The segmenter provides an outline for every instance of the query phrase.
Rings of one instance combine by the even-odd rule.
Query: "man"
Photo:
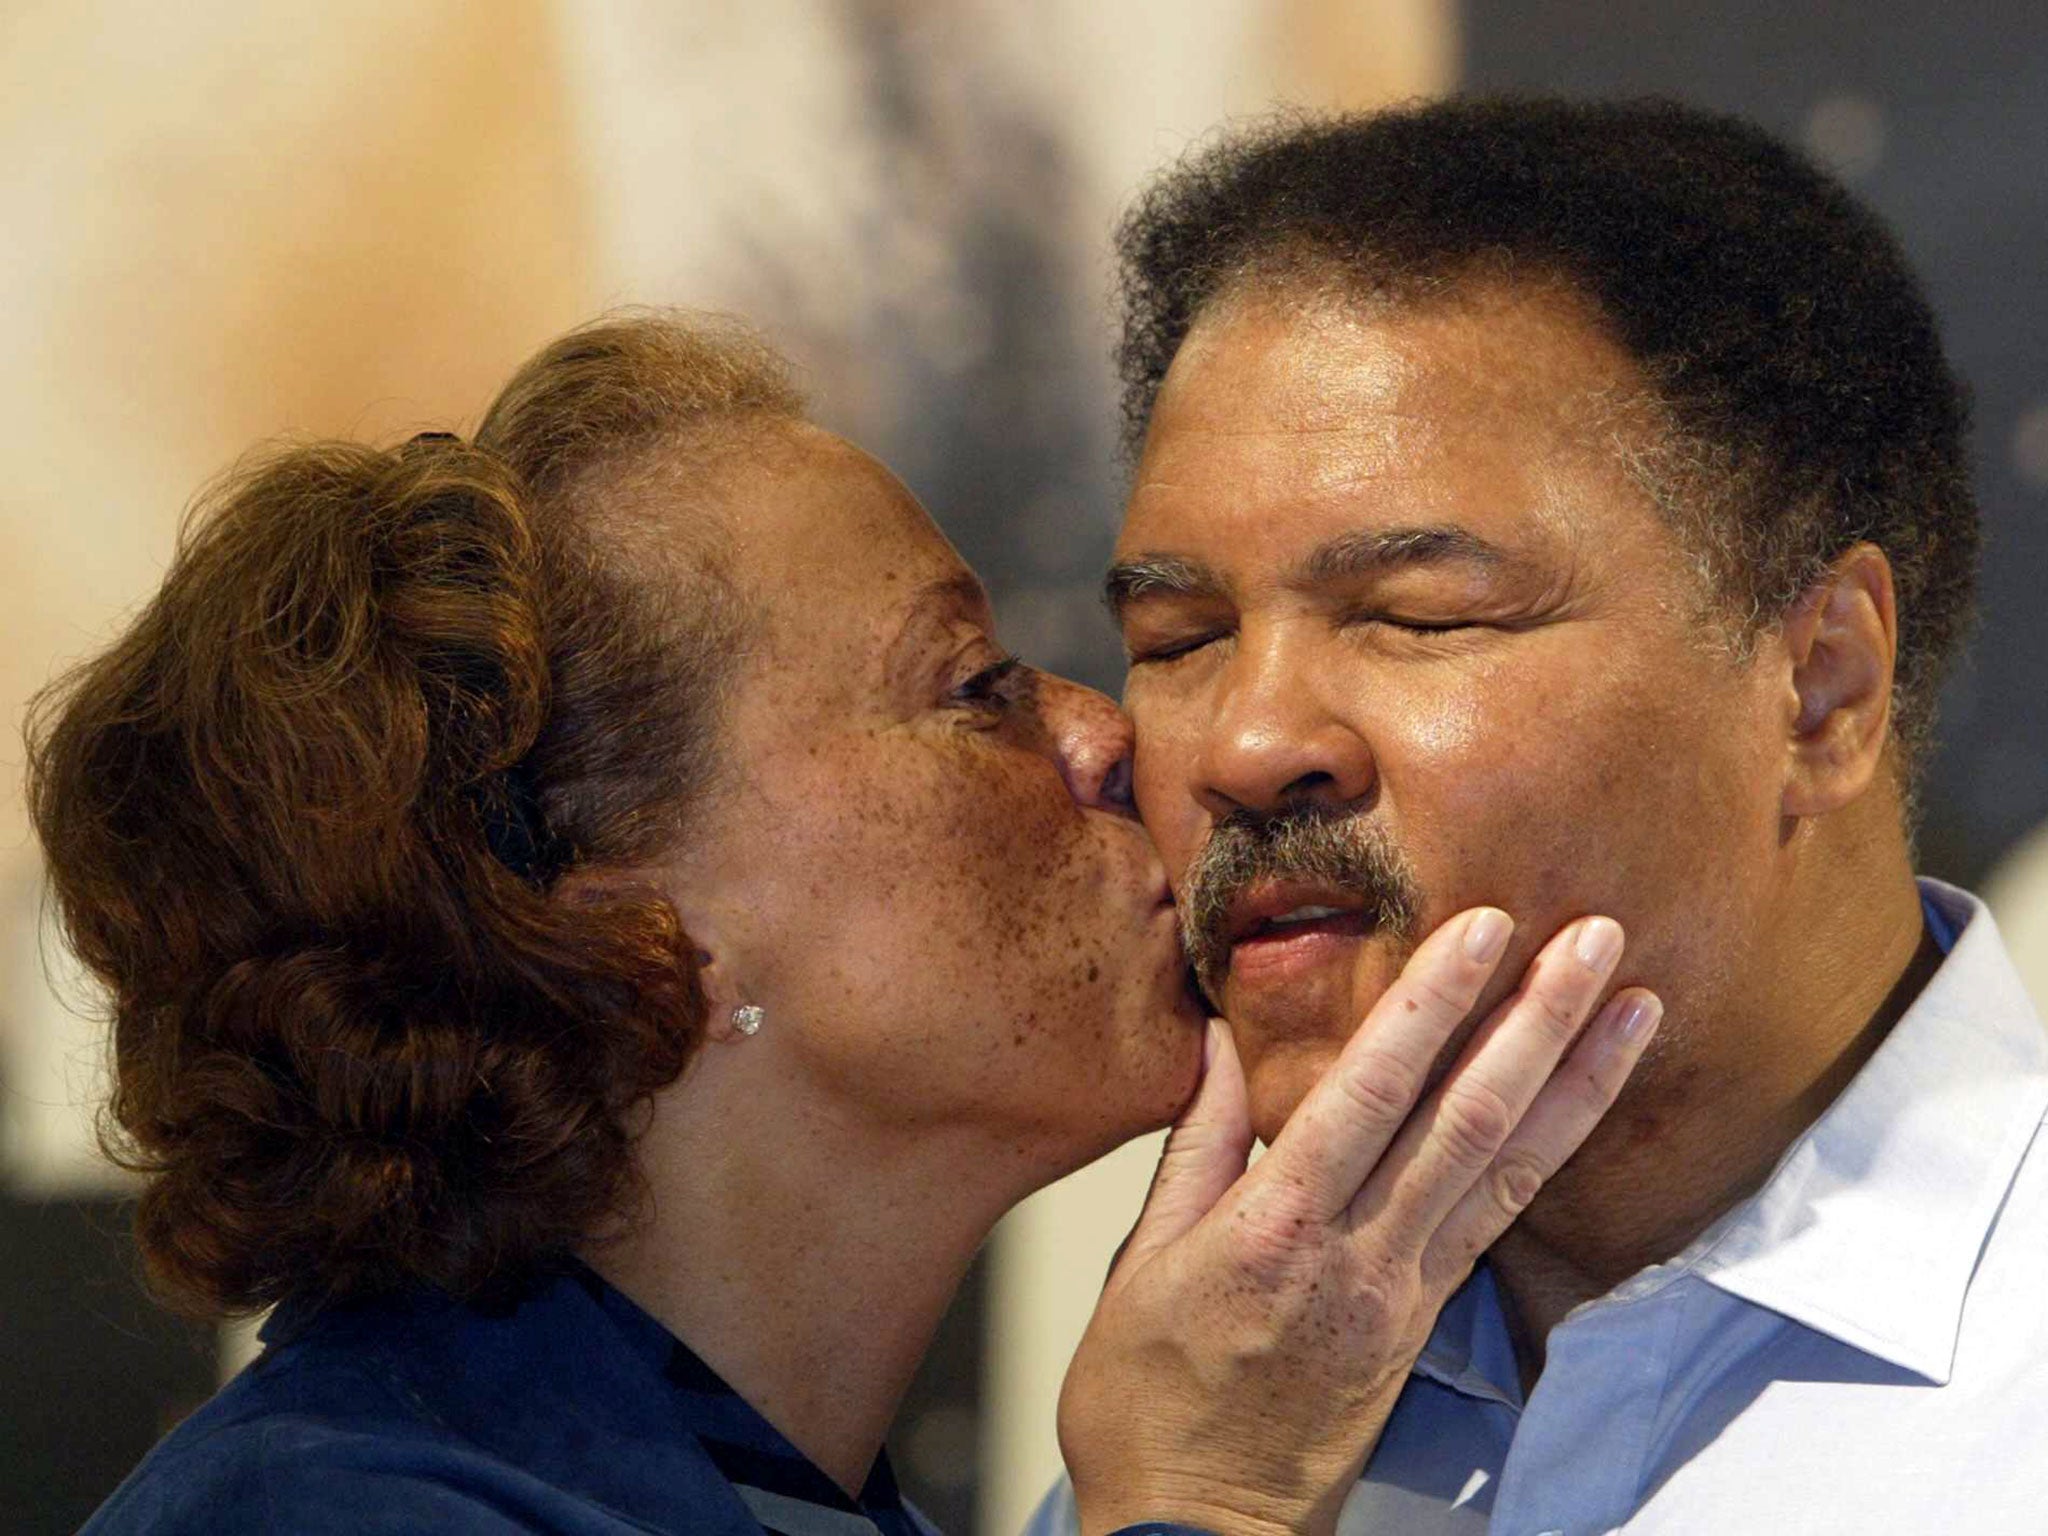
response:
[[[1840,188],[1752,127],[1669,105],[1470,101],[1232,136],[1162,177],[1123,228],[1125,412],[1137,469],[1108,589],[1129,653],[1138,805],[1179,883],[1191,957],[1240,1046],[1257,1132],[1272,1137],[1420,934],[1461,906],[1496,902],[1538,937],[1579,911],[1611,912],[1630,936],[1620,981],[1654,985],[1670,1012],[1617,1107],[1446,1307],[1344,1514],[1354,1532],[2039,1531],[2048,1519],[2048,1309],[2039,1303],[2048,1243],[2048,1042],[1980,905],[1912,873],[1911,813],[1940,677],[1968,623],[1978,534],[1964,454],[1965,407],[1924,300],[1890,236]]]

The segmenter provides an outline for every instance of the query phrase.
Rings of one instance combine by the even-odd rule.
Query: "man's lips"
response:
[[[1358,893],[1318,884],[1282,883],[1251,888],[1230,906],[1226,932],[1230,942],[1228,973],[1235,986],[1285,985],[1341,957],[1375,928],[1377,920]]]
[[[1248,937],[1232,947],[1226,974],[1235,987],[1286,987],[1331,964],[1344,962],[1372,930],[1367,914],[1356,911],[1325,919],[1301,923]]]
[[[1223,934],[1233,950],[1245,944],[1281,940],[1315,931],[1345,930],[1363,934],[1367,917],[1360,894],[1318,882],[1264,882],[1247,888],[1233,900],[1227,910]]]

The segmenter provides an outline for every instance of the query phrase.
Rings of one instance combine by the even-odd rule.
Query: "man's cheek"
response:
[[[1158,730],[1148,726],[1142,716],[1134,716],[1136,746],[1133,761],[1133,792],[1138,811],[1157,841],[1167,830],[1166,823],[1169,807],[1188,800],[1192,758],[1185,749],[1178,750],[1162,738]]]
[[[1166,781],[1157,776],[1148,777],[1141,767],[1134,779],[1136,807],[1145,830],[1151,838],[1167,872],[1178,886],[1199,848],[1208,828],[1190,785],[1184,780]]]
[[[1609,828],[1591,796],[1576,786],[1544,774],[1541,761],[1530,761],[1517,769],[1468,771],[1454,778],[1455,791],[1415,821],[1403,847],[1415,866],[1432,924],[1476,904],[1500,904],[1523,925],[1579,914],[1600,885],[1598,871]]]

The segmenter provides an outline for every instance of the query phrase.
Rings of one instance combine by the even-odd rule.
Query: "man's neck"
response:
[[[661,1104],[640,1151],[651,1194],[652,1215],[621,1239],[588,1247],[585,1260],[690,1347],[847,1494],[857,1496],[944,1311],[997,1217],[1035,1184],[1031,1173],[1001,1170],[998,1157],[961,1155],[934,1134],[921,1149],[882,1144],[839,1116],[762,1098],[777,1091],[772,1072],[743,1077],[701,1060]],[[983,1178],[962,1179],[961,1168],[976,1168]]]
[[[1752,1001],[1743,1018],[1684,1019],[1670,1050],[1633,1084],[1597,1131],[1488,1256],[1505,1302],[1526,1388],[1541,1374],[1545,1339],[1566,1314],[1648,1266],[1674,1258],[1718,1218],[1758,1190],[1787,1149],[1844,1090],[1939,966],[1941,951],[1926,931],[1917,893],[1901,857],[1898,877],[1829,912],[1811,940],[1778,946],[1768,1006]]]

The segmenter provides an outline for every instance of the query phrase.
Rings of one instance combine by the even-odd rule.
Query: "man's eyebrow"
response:
[[[1458,525],[1430,525],[1347,532],[1330,539],[1311,552],[1298,567],[1294,578],[1299,585],[1311,586],[1376,574],[1393,568],[1461,562],[1488,568],[1510,567],[1521,563],[1518,557]]]
[[[1380,573],[1393,568],[1462,562],[1496,570],[1522,564],[1521,558],[1458,525],[1426,525],[1346,532],[1326,541],[1302,560],[1293,577],[1298,586],[1313,586]],[[1132,602],[1154,595],[1204,598],[1223,595],[1226,586],[1219,574],[1199,562],[1171,555],[1141,554],[1113,563],[1104,579],[1103,596],[1113,616],[1120,617]]]
[[[1204,597],[1220,595],[1225,585],[1217,574],[1201,563],[1179,557],[1159,555],[1139,555],[1113,562],[1103,581],[1103,597],[1113,617],[1119,617],[1134,600],[1153,595]]]

